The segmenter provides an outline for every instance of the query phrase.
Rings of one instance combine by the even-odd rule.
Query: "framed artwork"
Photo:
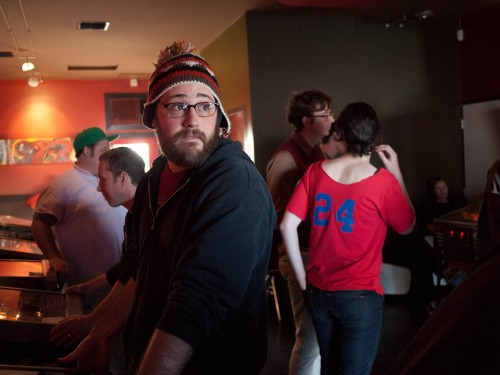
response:
[[[115,130],[123,131],[132,130],[144,130],[142,119],[143,108],[147,98],[147,93],[109,93],[105,95],[105,103],[106,125],[107,129],[112,131]]]
[[[0,165],[6,165],[8,162],[8,149],[7,140],[0,140]]]

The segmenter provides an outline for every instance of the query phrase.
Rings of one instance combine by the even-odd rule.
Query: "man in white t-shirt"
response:
[[[98,180],[97,175],[99,155],[110,148],[109,142],[116,139],[119,135],[106,135],[99,127],[92,127],[84,130],[75,137],[73,144],[77,160],[72,168],[55,178],[41,194],[36,204],[32,226],[33,234],[39,247],[57,274],[60,282],[65,282],[69,285],[85,282],[101,274],[119,261],[121,254],[121,245],[123,241],[123,228],[126,209],[122,207],[113,208],[109,206],[101,193],[97,191]],[[108,290],[90,296],[84,300],[84,311],[90,311],[104,296]]]

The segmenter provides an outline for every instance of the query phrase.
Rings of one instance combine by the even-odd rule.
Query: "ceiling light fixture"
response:
[[[29,58],[26,58],[26,61],[23,63],[21,68],[24,72],[33,70],[35,69],[35,65],[30,61],[29,62]]]
[[[38,87],[41,82],[41,79],[37,78],[39,77],[32,76],[28,78],[27,83],[30,87],[34,88]]]
[[[24,57],[19,57],[21,49],[20,48],[14,36],[13,29],[10,24],[8,20],[6,15],[1,6],[0,7],[0,11],[11,36],[12,41],[18,56],[20,59],[26,60],[21,67],[22,71],[27,72],[32,71],[36,68],[34,64],[31,60],[35,59],[35,57],[30,57],[26,56]],[[28,23],[22,2],[22,0],[18,0],[21,11],[23,17],[26,30],[31,47],[31,52],[35,56],[35,50],[32,37],[31,30]],[[28,84],[33,87],[37,87],[42,80],[32,75],[32,76],[28,78]],[[27,51],[26,48],[22,50]],[[37,81],[35,84],[35,80]]]
[[[423,11],[415,14],[415,16],[416,18],[421,21],[433,16],[434,15],[432,11],[430,10],[425,10]]]
[[[408,25],[413,23],[422,21],[432,17],[435,14],[430,10],[426,10],[419,12],[412,14],[414,15],[409,15],[403,14],[403,16],[391,22],[389,22],[385,23],[385,28],[389,28],[393,26],[398,26],[399,28],[403,28]]]

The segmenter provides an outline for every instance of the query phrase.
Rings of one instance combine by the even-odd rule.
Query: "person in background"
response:
[[[286,117],[293,130],[293,135],[278,148],[267,165],[266,174],[267,183],[271,192],[279,223],[283,216],[287,204],[297,183],[312,162],[324,159],[319,146],[323,137],[327,136],[334,120],[332,110],[332,98],[321,91],[306,91],[293,96],[288,103]],[[302,294],[292,269],[282,241],[278,238],[277,242],[278,261],[280,272],[287,283],[289,291],[295,327],[295,341],[290,360],[289,375],[307,375],[319,373],[319,352],[313,324],[310,316],[303,304]],[[304,263],[308,263],[309,233],[309,223],[305,222],[300,228],[300,241],[301,251],[304,258]],[[279,236],[280,232],[276,231],[275,236]]]
[[[101,154],[110,148],[110,141],[116,139],[119,135],[106,135],[99,127],[90,127],[76,135],[73,144],[77,160],[71,169],[56,177],[40,195],[35,207],[32,224],[32,231],[37,244],[49,262],[51,268],[55,270],[61,283],[65,283],[69,286],[87,281],[101,274],[119,261],[121,254],[121,245],[123,241],[123,227],[126,210],[122,208],[112,208],[106,202],[102,194],[97,191],[98,160]],[[89,312],[94,308],[109,290],[88,295],[84,302],[84,311]]]
[[[110,293],[118,293],[128,281],[135,270],[137,262],[137,250],[133,234],[133,222],[132,207],[137,186],[140,180],[145,174],[145,164],[143,159],[133,150],[127,147],[119,147],[104,152],[99,158],[98,173],[99,181],[97,190],[101,192],[105,199],[111,207],[124,206],[128,211],[125,219],[124,238],[122,249],[122,256],[119,262],[111,267],[104,273],[86,282],[68,287],[63,293],[68,294],[79,294],[85,297],[100,290],[107,290],[110,286],[114,287]],[[51,331],[51,341],[57,345],[67,347],[75,345],[84,338],[97,318],[108,310],[104,299],[89,315],[71,316],[58,323]]]
[[[320,148],[324,158],[328,160],[334,159],[338,156],[340,156],[340,152],[338,142],[336,142],[333,136],[333,133],[335,128],[332,123],[332,125],[328,135],[322,138],[320,145]]]
[[[382,249],[388,225],[401,234],[412,232],[415,221],[415,215],[394,150],[388,145],[373,146],[379,132],[379,124],[375,111],[366,102],[350,103],[342,112],[335,123],[334,137],[339,144],[342,155],[335,159],[314,163],[301,179],[288,204],[280,228],[286,249],[301,289],[304,293],[305,304],[313,319],[321,355],[321,374],[370,374],[378,349],[382,325],[383,293],[380,277],[382,258]],[[301,258],[297,229],[300,223],[308,218],[311,223],[310,262],[306,266]],[[378,169],[369,162],[373,150],[377,153],[385,167]]]
[[[478,248],[479,256],[482,257],[486,255],[491,249],[500,245],[500,158],[489,169],[487,175],[487,181],[483,199],[478,220]]]
[[[67,317],[57,324],[50,332],[50,340],[57,346],[71,347],[77,344],[86,336],[97,319],[107,313],[113,314],[112,303],[118,295],[120,295],[136,268],[138,254],[133,232],[133,220],[132,209],[134,196],[138,183],[145,173],[145,164],[142,158],[134,151],[127,147],[119,147],[104,152],[99,158],[98,173],[99,182],[97,188],[111,207],[124,206],[128,211],[125,220],[123,249],[120,262],[113,266],[101,275],[84,283],[74,285],[65,289],[64,294],[79,294],[85,297],[100,290],[107,290],[112,287],[111,291],[93,310],[90,314]],[[118,337],[112,344],[112,349],[110,369],[113,374],[121,374],[125,368],[122,337]]]
[[[419,224],[426,235],[429,234],[433,235],[436,231],[436,226],[433,219],[460,208],[463,204],[463,201],[449,200],[449,190],[446,181],[442,178],[437,176],[427,179],[427,188],[429,196],[427,204],[422,208],[418,214],[419,218]]]
[[[387,245],[384,249],[384,260],[388,258],[388,262],[408,266],[412,272],[412,285],[411,289],[414,296],[414,306],[418,308],[424,306],[428,313],[433,313],[441,297],[437,284],[442,282],[433,278],[443,274],[447,275],[449,271],[442,268],[439,256],[434,249],[434,236],[438,229],[434,219],[457,209],[465,205],[465,200],[451,199],[449,195],[449,188],[443,177],[435,176],[427,180],[428,199],[426,204],[417,209],[417,230],[410,236],[394,236],[388,238]]]
[[[109,362],[109,344],[124,327],[124,341],[129,374],[258,374],[264,365],[267,354],[267,290],[265,281],[276,217],[271,197],[264,180],[249,157],[243,152],[241,144],[228,139],[230,123],[220,101],[220,87],[212,70],[191,44],[176,42],[161,52],[149,85],[148,99],[143,112],[143,122],[148,127],[154,129],[162,152],[138,186],[134,202],[134,224],[139,253],[139,262],[136,272],[126,285],[111,314],[101,317],[75,351],[59,362],[66,363],[77,360],[79,368],[105,368]]]

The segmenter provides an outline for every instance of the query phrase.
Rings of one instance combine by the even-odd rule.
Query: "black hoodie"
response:
[[[155,160],[152,168],[138,186],[134,206],[134,212],[140,256],[140,261],[136,276],[137,286],[132,312],[127,323],[125,336],[126,346],[132,358],[131,370],[135,371],[156,327],[189,343],[194,348],[194,354],[184,374],[258,374],[265,362],[267,352],[266,293],[265,280],[276,217],[272,200],[265,182],[253,163],[243,151],[239,143],[223,138],[216,150],[200,168],[192,170],[186,183],[157,211],[157,203],[160,177],[167,160],[162,156]]]

